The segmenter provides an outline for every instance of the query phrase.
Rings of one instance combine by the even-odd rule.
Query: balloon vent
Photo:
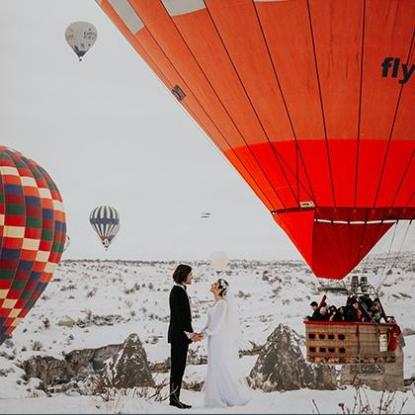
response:
[[[172,89],[171,91],[172,93],[176,98],[179,102],[183,100],[186,96],[185,92],[181,89],[179,85],[175,85]]]

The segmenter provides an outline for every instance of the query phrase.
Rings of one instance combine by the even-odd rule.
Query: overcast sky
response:
[[[93,0],[0,0],[0,126],[1,144],[17,149],[43,166],[52,175],[62,194],[67,212],[68,233],[71,238],[71,246],[65,254],[65,258],[189,259],[206,258],[215,250],[224,251],[232,258],[263,259],[299,258],[296,250],[249,187],[131,47]],[[101,204],[108,204],[117,208],[121,217],[121,230],[107,253],[102,248],[88,221],[91,208]],[[73,21],[89,21],[97,27],[99,38],[81,64],[64,40],[65,28]],[[202,211],[212,212],[211,220],[200,219]]]

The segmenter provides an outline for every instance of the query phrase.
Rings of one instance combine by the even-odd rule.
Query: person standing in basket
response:
[[[192,406],[185,404],[180,401],[180,394],[182,382],[186,364],[188,348],[190,343],[202,340],[203,336],[193,332],[190,304],[186,286],[192,284],[192,269],[189,265],[180,264],[176,269],[173,274],[174,285],[171,290],[169,298],[170,312],[170,322],[168,332],[168,341],[171,345],[171,362],[170,385],[170,405],[182,409],[188,409]]]

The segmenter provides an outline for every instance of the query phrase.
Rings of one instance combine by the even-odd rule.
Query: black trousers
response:
[[[182,381],[186,365],[187,355],[189,345],[181,342],[180,343],[172,342],[171,345],[171,361],[170,384],[170,401],[179,401]]]

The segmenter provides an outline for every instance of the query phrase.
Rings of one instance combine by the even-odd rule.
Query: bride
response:
[[[210,407],[222,407],[240,405],[246,404],[249,400],[247,397],[248,387],[243,384],[239,361],[239,344],[241,332],[237,308],[235,300],[229,290],[229,283],[223,279],[219,279],[211,285],[210,289],[215,299],[215,303],[208,311],[208,318],[207,323],[202,332],[203,336],[208,338],[208,363],[207,376],[204,388],[205,392],[205,406]]]

